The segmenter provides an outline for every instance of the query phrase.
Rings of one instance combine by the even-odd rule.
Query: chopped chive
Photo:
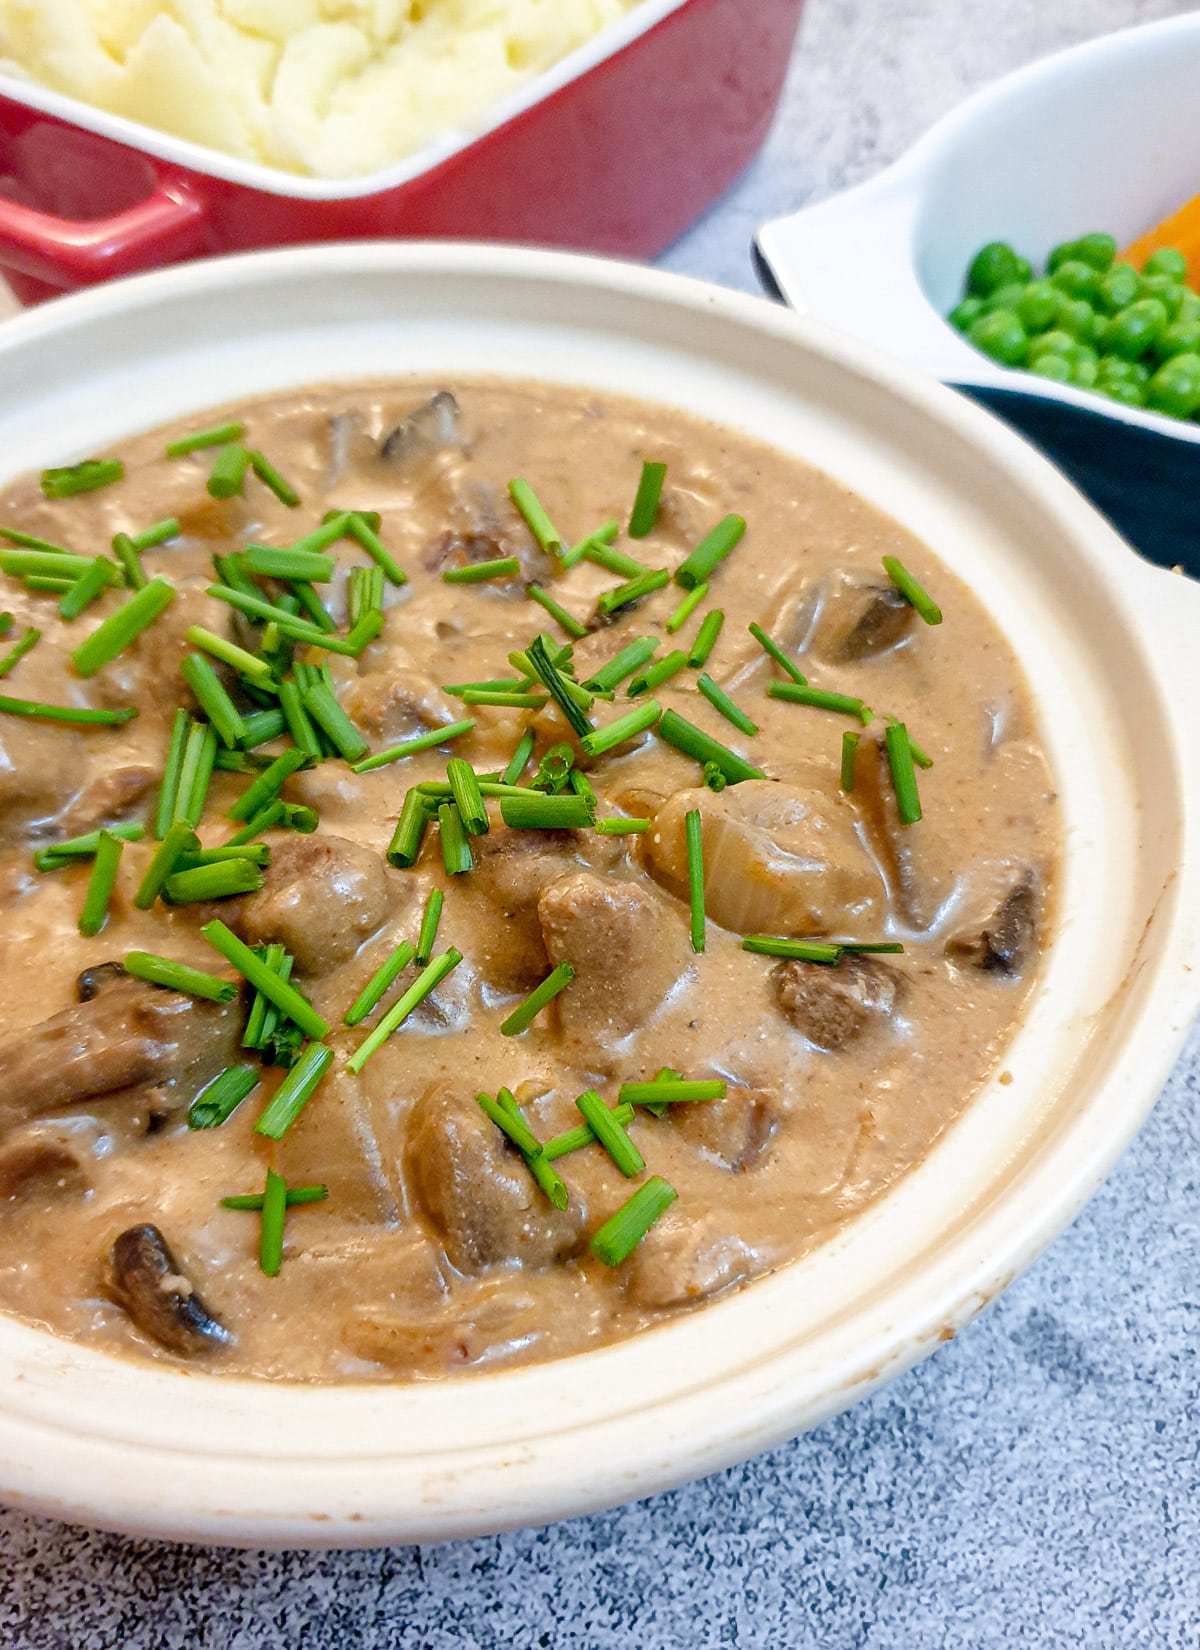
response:
[[[94,855],[99,845],[100,831],[94,831],[35,851],[33,857],[35,867],[40,873],[58,869]],[[127,842],[141,840],[145,834],[144,826],[137,822],[117,823],[106,828],[109,832]]]
[[[275,799],[289,777],[307,764],[309,759],[303,751],[290,747],[271,763],[235,801],[227,811],[226,818],[240,822],[251,820],[267,804]]]
[[[538,799],[544,797],[545,793],[532,787],[508,786],[500,780],[489,780],[477,775],[477,782],[482,796],[503,799],[517,797]],[[437,808],[442,802],[453,801],[453,792],[448,781],[420,781],[414,788],[426,801],[427,806]]]
[[[696,585],[688,592],[668,619],[665,627],[668,633],[674,634],[681,628],[695,609],[707,596],[710,586],[705,582]]]
[[[644,572],[600,597],[597,604],[598,610],[607,616],[666,586],[670,581],[670,573],[666,568]]]
[[[163,519],[137,534],[127,535],[132,546],[139,553],[156,548],[180,534],[181,527],[177,517]]]
[[[740,541],[746,530],[746,520],[735,514],[730,514],[717,524],[685,560],[675,572],[675,582],[685,589],[690,589],[709,578],[718,565]]]
[[[711,762],[716,764],[728,783],[735,784],[746,780],[767,778],[765,773],[669,709],[663,715],[656,728],[657,734],[672,746],[703,764]]]
[[[46,499],[57,500],[85,494],[121,480],[125,473],[123,462],[116,460],[89,459],[71,466],[46,469],[41,475],[41,489]]]
[[[434,886],[428,897],[421,924],[416,948],[415,959],[419,966],[425,966],[431,957],[437,934],[443,907],[444,897],[442,890]]]
[[[563,608],[543,587],[537,584],[530,584],[527,591],[528,596],[541,605],[569,636],[575,639],[581,639],[589,633],[586,626]]]
[[[226,747],[234,749],[246,736],[247,724],[236,708],[212,667],[202,655],[193,653],[184,658],[180,667],[181,673],[191,689],[197,701]]]
[[[644,671],[634,676],[628,684],[627,693],[629,697],[637,697],[646,692],[655,690],[687,666],[687,654],[680,650],[674,650],[652,664]]]
[[[365,513],[354,511],[347,515],[344,532],[357,543],[383,571],[389,582],[396,586],[407,584],[407,576],[396,562],[379,536],[378,530],[372,526]]]
[[[635,709],[611,723],[588,734],[581,741],[581,747],[589,757],[598,757],[620,744],[654,727],[662,715],[662,707],[656,699],[649,699]]]
[[[222,1125],[259,1083],[259,1072],[248,1066],[232,1066],[221,1072],[199,1091],[189,1108],[187,1122],[189,1128],[195,1130],[214,1128]]]
[[[758,731],[758,725],[738,707],[717,683],[706,673],[702,673],[698,679],[697,685],[700,691],[718,711],[722,715],[733,725],[747,735],[755,735]]]
[[[791,939],[782,937],[758,935],[744,937],[741,948],[747,952],[832,965],[841,960],[842,947],[835,943]]]
[[[80,614],[107,588],[112,564],[103,556],[94,559],[86,572],[79,577],[62,596],[59,605],[60,616],[66,620],[74,619]]]
[[[668,1066],[664,1066],[658,1071],[654,1080],[656,1084],[661,1085],[668,1082],[677,1084],[683,1080],[681,1072]],[[668,1113],[672,1102],[660,1099],[653,1101],[642,1101],[643,1107],[655,1117],[660,1119]]]
[[[722,609],[713,609],[707,614],[698,630],[688,657],[689,667],[700,669],[706,664],[723,627],[725,615]]]
[[[325,1184],[315,1184],[307,1186],[287,1188],[285,1200],[287,1208],[310,1205],[329,1200],[329,1190]],[[226,1196],[219,1201],[221,1207],[237,1211],[256,1212],[262,1210],[264,1203],[264,1193]]]
[[[10,576],[26,578],[41,575],[74,580],[90,569],[93,558],[74,554],[66,551],[18,549],[0,552],[0,570]],[[123,581],[122,571],[112,562],[106,562],[108,582],[115,585]]]
[[[854,790],[858,746],[861,737],[857,732],[846,731],[842,736],[839,786],[843,792],[848,793]]]
[[[569,1190],[546,1156],[540,1145],[534,1153],[523,1152],[525,1162],[537,1184],[546,1195],[554,1207],[563,1212],[569,1205]],[[510,1090],[502,1088],[497,1092],[496,1103],[511,1118],[523,1124],[525,1120],[522,1112]]]
[[[261,992],[255,991],[242,1038],[242,1047],[264,1051],[269,1035],[278,1023],[279,1011]],[[255,947],[255,953],[273,975],[286,982],[290,979],[294,966],[294,956],[281,944],[273,943],[263,947]]]
[[[374,770],[404,757],[437,747],[472,731],[476,725],[475,718],[466,718],[446,726],[435,728],[406,740],[395,746],[368,757],[354,765],[354,772],[362,773]]]
[[[298,580],[306,582],[328,582],[333,579],[337,566],[335,559],[331,556],[291,547],[277,547],[251,542],[244,551],[245,563],[252,573],[284,580]]]
[[[685,815],[685,824],[691,920],[691,943],[694,953],[704,953],[706,946],[706,925],[702,827],[701,812],[697,809],[690,809]]]
[[[520,478],[509,481],[508,489],[512,499],[541,549],[553,553],[562,551],[562,540],[528,482]]]
[[[485,1114],[528,1159],[541,1155],[542,1146],[515,1104],[510,1108],[485,1093],[480,1093],[476,1096],[478,1104]]]
[[[271,758],[254,752],[248,752],[238,749],[230,749],[219,745],[214,760],[214,765],[217,770],[244,774],[257,773],[269,765]]]
[[[507,786],[515,786],[524,771],[534,747],[535,737],[531,729],[525,731],[501,777],[501,782]]]
[[[162,891],[164,899],[171,904],[195,903],[207,900],[224,898],[258,891],[263,886],[264,876],[258,866],[243,857],[198,866],[174,872],[166,878]]]
[[[115,884],[124,844],[122,839],[107,830],[101,830],[85,901],[78,922],[80,935],[91,937],[99,933],[107,921],[110,900]]]
[[[598,1138],[589,1123],[583,1123],[544,1142],[542,1146],[542,1155],[552,1161],[589,1145]],[[635,1114],[634,1107],[626,1103],[620,1103],[608,1113],[614,1122],[624,1127],[632,1120]]]
[[[238,995],[238,984],[184,964],[153,954],[140,951],[132,951],[125,954],[123,964],[125,971],[134,978],[182,993],[219,1003],[232,1002]]]
[[[899,818],[902,824],[910,825],[922,820],[922,811],[914,768],[912,752],[904,722],[897,722],[886,729],[885,742],[895,793]]]
[[[293,678],[287,678],[279,683],[280,704],[289,732],[296,747],[315,760],[320,760],[324,753],[320,738],[304,707],[301,690]]]
[[[539,1012],[574,979],[575,971],[571,962],[563,960],[552,971],[500,1025],[501,1033],[506,1036],[515,1036],[525,1031]]]
[[[269,830],[278,827],[308,835],[316,830],[319,820],[315,811],[309,808],[289,804],[277,799],[267,803],[247,821],[241,830],[227,840],[223,847],[229,849],[248,844]]]
[[[592,731],[591,724],[571,690],[574,686],[551,661],[543,638],[538,636],[527,650],[527,657],[537,677],[546,687],[568,724],[577,735],[582,737]]]
[[[406,793],[396,828],[386,854],[389,863],[398,868],[407,868],[414,863],[419,855],[424,836],[430,822],[431,812],[418,790],[412,789]]]
[[[185,456],[193,452],[240,441],[244,433],[244,425],[238,421],[191,434],[166,445],[166,455],[171,458]]]
[[[866,726],[873,718],[873,712],[858,698],[791,682],[773,681],[768,687],[767,692],[769,697],[792,703],[807,705],[857,717]]]
[[[594,532],[588,535],[571,548],[562,550],[559,557],[560,566],[564,569],[573,568],[583,559],[593,544],[604,546],[610,545],[619,532],[619,524],[617,520],[611,519]]]
[[[445,569],[441,575],[443,582],[450,584],[470,584],[517,575],[522,570],[518,557],[510,556],[483,561],[465,566]]]
[[[357,762],[369,753],[369,744],[342,709],[332,691],[321,682],[305,690],[302,696],[305,709],[321,729],[326,733],[347,763]]]
[[[250,465],[255,474],[282,503],[289,508],[297,508],[301,502],[299,496],[293,487],[289,484],[260,451],[251,450],[249,456]]]
[[[913,740],[910,733],[908,737],[909,748],[914,762],[921,769],[930,769],[934,764],[933,759]]]
[[[655,638],[645,637],[628,644],[586,681],[584,686],[595,692],[611,691],[652,657],[659,644]]]
[[[344,1025],[355,1026],[369,1015],[398,976],[414,957],[414,948],[408,941],[397,945],[383,964],[371,978],[358,997],[344,1016]]]
[[[112,540],[112,548],[117,561],[123,569],[126,584],[132,589],[137,590],[145,588],[149,581],[141,562],[139,554],[130,537],[123,533],[117,533]]]
[[[71,654],[72,661],[80,675],[90,676],[114,659],[154,622],[175,597],[174,588],[163,579],[157,577],[136,593],[112,614]]]
[[[445,802],[438,807],[439,834],[444,866],[448,875],[462,874],[473,869],[474,861],[461,813],[457,805],[452,802]]]
[[[152,908],[165,882],[185,852],[195,852],[199,847],[199,841],[190,825],[184,820],[176,820],[168,829],[151,859],[133,899],[134,908],[145,911]]]
[[[244,563],[244,558],[241,553],[235,552],[227,555],[214,554],[213,559],[214,570],[221,583],[217,588],[227,587],[247,597],[255,598],[259,597],[259,590],[250,578]],[[209,594],[215,594],[214,590],[210,589]]]
[[[546,695],[534,692],[521,693],[502,691],[471,689],[463,689],[461,696],[464,704],[481,705],[489,705],[517,709],[539,709],[547,703]]]
[[[939,625],[943,616],[941,610],[911,573],[904,566],[899,559],[893,556],[883,556],[882,564],[889,577],[901,594],[915,609],[927,625]]]
[[[487,811],[477,778],[469,763],[459,757],[451,757],[447,764],[447,777],[464,829],[468,835],[480,835],[487,833],[489,824]]]
[[[259,866],[270,865],[270,847],[264,843],[246,843],[202,849],[184,855],[179,864],[179,869],[192,869],[203,865],[223,863],[235,860],[244,860]]]
[[[333,1061],[333,1051],[321,1042],[311,1042],[282,1082],[255,1125],[255,1133],[279,1141],[294,1123]],[[273,982],[277,987],[285,984],[272,975]]]
[[[592,1253],[607,1266],[616,1267],[624,1261],[679,1194],[662,1176],[655,1175],[645,1182],[599,1229],[591,1238],[589,1246]]]
[[[357,1075],[370,1057],[420,1004],[448,975],[462,960],[462,954],[452,947],[428,964],[409,989],[397,1002],[378,1025],[359,1046],[347,1061],[347,1068]]]
[[[504,824],[513,829],[589,829],[594,825],[595,815],[593,806],[584,798],[577,795],[545,796],[540,794],[535,797],[514,794],[500,797],[501,814]]]
[[[650,818],[630,818],[617,816],[598,820],[594,828],[598,834],[616,836],[636,834],[643,834],[649,830],[651,823]]]
[[[642,1155],[596,1091],[592,1088],[578,1096],[575,1105],[618,1168],[628,1179],[640,1173],[647,1167]]]
[[[196,723],[191,727],[185,749],[175,807],[175,817],[195,829],[202,816],[215,759],[217,740],[215,730],[209,725]]]
[[[77,580],[69,578],[54,578],[30,575],[25,577],[23,582],[27,591],[50,593],[61,595],[65,594],[73,587]]]
[[[896,942],[844,942],[839,942],[841,951],[848,954],[902,954],[905,949],[902,943]]]
[[[503,678],[496,678],[453,684],[443,684],[443,691],[454,697],[462,697],[465,692],[473,690],[504,693],[528,691],[532,684],[532,678],[510,676]]]
[[[630,538],[645,538],[653,530],[658,512],[662,488],[667,469],[667,463],[644,461],[640,480],[630,518],[628,530]]]
[[[121,724],[137,716],[137,708],[131,707],[110,710],[102,709],[90,709],[39,702],[5,696],[0,696],[0,712],[38,719],[82,725],[102,725],[107,726]]]
[[[540,759],[537,774],[530,787],[550,794],[559,794],[569,785],[574,762],[574,753],[569,745],[564,743],[550,747]]]
[[[57,555],[68,555],[72,553],[65,548],[36,536],[28,534],[10,527],[0,526],[0,538],[20,548]]]
[[[235,442],[224,447],[215,460],[206,485],[207,490],[211,497],[218,500],[228,499],[243,492],[246,471],[250,463],[250,455],[247,449],[239,443]]]
[[[181,708],[176,710],[173,721],[171,737],[156,810],[153,834],[158,841],[162,841],[175,817],[176,803],[181,772],[191,719],[185,710]]]
[[[42,634],[40,630],[31,627],[27,629],[16,643],[0,660],[0,679],[8,676],[17,664],[39,641]]]
[[[788,675],[795,683],[802,686],[807,685],[807,679],[773,639],[758,624],[752,623],[748,626],[749,632],[762,648]]]
[[[246,715],[243,719],[244,730],[240,742],[243,748],[249,750],[270,742],[283,735],[287,727],[286,718],[281,708],[266,708]]]
[[[356,567],[351,569],[349,582],[350,590],[350,614],[352,624],[356,623],[372,610],[382,611],[384,603],[384,577],[381,569],[374,565],[370,568]]]
[[[200,933],[247,981],[278,1007],[285,1016],[293,1021],[310,1037],[320,1039],[328,1034],[330,1027],[295,988],[270,971],[250,948],[241,941],[217,918],[201,926]]]
[[[721,1079],[685,1081],[677,1078],[661,1076],[650,1082],[627,1082],[620,1086],[618,1098],[623,1102],[636,1106],[682,1103],[696,1103],[725,1099],[728,1085]]]
[[[195,647],[228,665],[236,672],[258,682],[268,681],[273,673],[268,662],[201,626],[193,625],[186,630],[185,638]]]
[[[595,791],[586,775],[580,769],[575,768],[570,775],[570,784],[577,797],[586,803],[591,810],[594,818],[598,798]]]

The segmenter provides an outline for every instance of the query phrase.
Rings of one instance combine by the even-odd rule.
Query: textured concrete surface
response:
[[[0,1643],[25,1650],[440,1650],[455,1646],[600,1650],[727,1646],[842,1650],[1010,1650],[1014,1646],[1191,1650],[1200,1642],[1200,1035],[1194,1036],[1146,1130],[1073,1228],[959,1340],[858,1408],[789,1445],[667,1496],[554,1528],[435,1548],[305,1556],[165,1548],[0,1513]],[[1034,56],[1109,29],[1191,8],[1156,0],[1002,0],[988,8],[949,0],[811,0],[783,110],[764,155],[737,189],[664,260],[670,267],[751,289],[750,239],[757,222],[870,175],[970,90]]]

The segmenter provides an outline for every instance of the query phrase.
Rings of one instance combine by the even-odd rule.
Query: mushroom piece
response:
[[[873,583],[863,584],[843,576],[826,596],[813,640],[813,651],[831,663],[850,663],[878,657],[898,647],[912,632],[916,616],[915,610],[894,586]]]
[[[114,1241],[108,1259],[104,1286],[110,1298],[128,1314],[138,1329],[169,1351],[186,1358],[233,1344],[234,1336],[210,1311],[180,1267],[158,1226],[148,1223],[125,1230]]]
[[[457,441],[459,434],[459,405],[453,394],[445,389],[436,392],[425,402],[411,412],[384,437],[380,445],[380,456],[387,464],[403,464],[418,456],[434,452]]]
[[[0,1143],[0,1199],[81,1197],[93,1187],[92,1168],[110,1138],[96,1118],[81,1117],[63,1121],[32,1123],[12,1131]]]
[[[126,765],[103,772],[88,783],[60,820],[60,826],[68,836],[81,835],[122,818],[158,784],[161,775],[150,767],[139,765]]]
[[[837,1052],[887,1024],[903,992],[904,982],[892,968],[870,956],[847,955],[835,966],[792,959],[782,963],[772,972],[776,998],[783,1016],[815,1046],[828,1052]]]
[[[473,891],[482,896],[475,908],[476,938],[471,951],[488,983],[503,990],[528,990],[546,975],[549,965],[538,914],[539,896],[548,884],[579,867],[579,840],[576,832],[511,830],[499,824],[471,842],[476,863],[472,876]]]
[[[280,832],[269,837],[272,857],[263,888],[245,898],[242,907],[242,928],[248,944],[281,943],[294,955],[297,972],[311,977],[324,975],[351,956],[366,939],[383,925],[393,904],[395,888],[384,861],[377,853],[355,842],[332,835],[305,836]]]
[[[744,1172],[761,1164],[781,1121],[782,1110],[778,1097],[766,1091],[733,1086],[722,1100],[673,1106],[671,1115],[674,1128],[699,1149],[701,1155],[734,1172]]]
[[[1008,977],[1020,977],[1036,951],[1039,902],[1032,874],[1027,872],[997,903],[987,918],[981,924],[960,931],[948,940],[945,953],[957,964]]]
[[[723,1221],[713,1215],[683,1216],[670,1209],[638,1245],[629,1263],[629,1299],[640,1307],[656,1310],[697,1303],[766,1271],[769,1260],[727,1229]]]

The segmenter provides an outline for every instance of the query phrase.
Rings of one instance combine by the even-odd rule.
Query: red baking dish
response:
[[[644,0],[625,18],[490,112],[480,133],[457,133],[384,172],[347,180],[313,180],[219,153],[99,110],[30,82],[0,74],[0,269],[25,303],[107,279],[199,255],[318,240],[373,237],[427,237],[517,241],[648,258],[680,234],[743,169],[762,143],[779,97],[804,0]]]

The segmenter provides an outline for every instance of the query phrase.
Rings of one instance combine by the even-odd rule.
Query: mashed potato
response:
[[[167,0],[0,0],[0,65],[99,107],[226,152],[297,172],[332,178],[370,173],[412,153],[439,135],[476,125],[489,106],[630,10],[639,0]]]

